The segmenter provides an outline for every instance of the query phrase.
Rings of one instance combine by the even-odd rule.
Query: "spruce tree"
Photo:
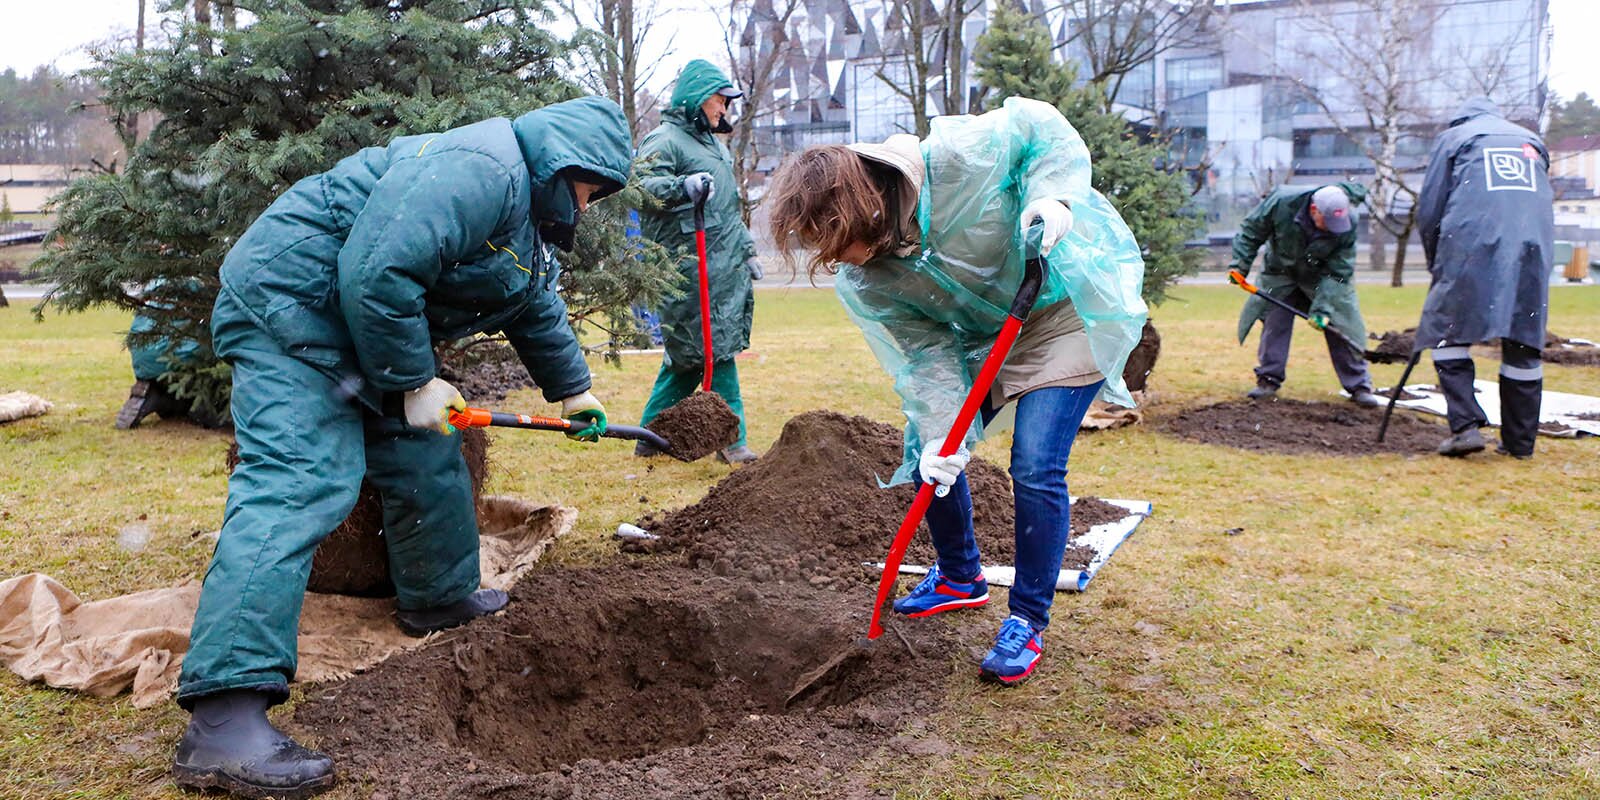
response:
[[[1041,21],[1009,2],[996,2],[988,28],[974,49],[978,80],[991,90],[988,101],[992,108],[1010,96],[1023,96],[1054,104],[1082,136],[1093,160],[1093,187],[1107,197],[1118,210],[1144,251],[1145,271],[1144,298],[1155,304],[1166,298],[1166,290],[1176,279],[1197,271],[1203,255],[1184,247],[1184,242],[1204,230],[1203,221],[1185,211],[1193,193],[1183,173],[1167,168],[1167,153],[1160,145],[1143,142],[1123,116],[1103,111],[1103,87],[1077,84],[1075,67],[1052,61],[1050,36]]]
[[[70,312],[107,304],[144,312],[157,322],[148,340],[198,337],[205,345],[219,266],[229,247],[262,210],[299,178],[328,169],[342,157],[402,135],[438,131],[496,116],[510,117],[581,93],[564,75],[567,45],[544,29],[550,21],[542,0],[239,0],[249,24],[221,30],[188,22],[163,46],[108,54],[86,74],[103,89],[103,102],[121,131],[140,112],[152,112],[160,120],[135,144],[123,171],[77,179],[56,201],[58,243],[47,249],[38,264],[46,278],[60,284],[43,305]],[[628,251],[619,204],[644,200],[633,190],[592,208],[580,230],[580,258],[568,258],[562,285],[571,306],[584,318],[627,325],[629,302],[657,297],[671,272],[660,253]],[[227,390],[206,347],[200,358],[175,367],[179,381],[209,393]]]

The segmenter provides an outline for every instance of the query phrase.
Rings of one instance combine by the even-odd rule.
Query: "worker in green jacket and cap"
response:
[[[1259,249],[1266,246],[1261,275],[1256,282],[1260,290],[1307,313],[1312,327],[1324,333],[1331,361],[1341,384],[1355,403],[1365,407],[1378,407],[1364,354],[1352,348],[1329,327],[1356,342],[1365,341],[1366,332],[1353,282],[1356,239],[1353,208],[1366,198],[1366,190],[1360,184],[1346,182],[1319,187],[1279,187],[1243,220],[1232,246],[1233,263],[1230,268],[1248,276]],[[1273,399],[1285,379],[1294,318],[1289,311],[1253,294],[1243,305],[1237,332],[1241,345],[1257,319],[1263,322],[1256,370],[1257,386],[1247,393],[1252,400]]]
[[[418,637],[500,610],[509,602],[505,592],[480,588],[478,531],[467,469],[449,413],[466,405],[458,391],[437,376],[433,342],[497,330],[508,338],[548,401],[561,403],[563,416],[586,423],[574,436],[592,440],[605,430],[606,418],[560,296],[554,248],[571,249],[578,216],[590,203],[626,185],[633,154],[627,120],[613,101],[590,97],[552,105],[512,119],[495,118],[436,134],[409,136],[347,156],[327,172],[301,179],[257,218],[225,257],[211,326],[214,351],[233,368],[232,408],[241,460],[231,476],[224,524],[203,587],[178,687],[178,703],[193,714],[175,755],[174,776],[186,788],[217,788],[248,797],[300,798],[323,791],[335,781],[330,758],[302,747],[269,724],[266,709],[286,699],[295,668],[298,620],[315,548],[353,509],[364,476],[383,494],[384,529],[401,628]]]
[[[712,391],[720,395],[740,419],[739,440],[718,453],[718,459],[734,464],[754,461],[758,456],[747,446],[745,418],[735,356],[748,348],[753,315],[753,280],[761,276],[753,239],[744,221],[730,153],[716,135],[733,131],[728,119],[729,101],[742,95],[721,70],[705,60],[693,60],[680,73],[662,123],[642,140],[639,151],[644,188],[663,203],[661,208],[641,212],[642,233],[677,256],[682,291],[666,300],[660,309],[665,348],[662,366],[642,416],[642,424],[648,425],[661,412],[694,393],[703,378],[704,354],[700,312],[694,210],[696,202],[704,202],[713,360]],[[655,449],[641,442],[635,447],[638,455],[656,455]]]

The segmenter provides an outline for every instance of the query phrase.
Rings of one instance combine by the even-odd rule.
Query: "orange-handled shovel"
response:
[[[452,412],[448,422],[457,428],[478,427],[505,427],[568,433],[582,429],[588,423],[578,423],[567,419],[516,414],[469,407],[463,411]],[[644,441],[664,452],[673,452],[666,439],[646,428],[622,425],[608,425],[606,431],[600,435],[607,438]]]

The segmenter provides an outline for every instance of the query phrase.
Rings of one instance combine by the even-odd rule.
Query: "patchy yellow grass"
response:
[[[1039,677],[1012,691],[978,685],[966,653],[927,657],[929,669],[949,671],[949,704],[919,736],[941,740],[921,757],[884,752],[863,778],[904,797],[1273,797],[1600,797],[1597,588],[1600,571],[1600,468],[1594,443],[1541,439],[1537,458],[1526,463],[1485,455],[1458,462],[1426,457],[1326,458],[1256,454],[1179,441],[1142,427],[1085,436],[1073,456],[1074,492],[1153,500],[1157,510],[1084,595],[1060,595]],[[116,335],[128,320],[108,312],[33,322],[16,306],[0,312],[0,390],[27,389],[58,402],[54,414],[0,428],[0,577],[46,570],[89,599],[157,586],[202,574],[210,548],[202,535],[218,526],[225,489],[222,436],[161,422],[127,434],[109,428],[132,376]],[[163,776],[183,715],[170,707],[135,712],[124,699],[93,700],[26,685],[0,676],[0,797],[178,797]],[[829,292],[795,288],[761,292],[753,353],[740,361],[754,448],[764,450],[794,413],[825,407],[896,421],[893,391]],[[625,442],[580,445],[551,434],[496,432],[492,489],[582,508],[578,530],[553,552],[561,563],[591,563],[611,557],[610,531],[645,511],[692,502],[728,469],[718,464],[634,461]],[[1226,287],[1182,287],[1155,315],[1166,345],[1155,375],[1156,414],[1236,396],[1252,384],[1253,349],[1231,339],[1241,293]],[[597,365],[596,389],[617,421],[636,421],[659,360],[630,355],[620,369]],[[1319,338],[1298,329],[1286,395],[1329,400],[1338,388]],[[1600,287],[1554,289],[1551,330],[1600,339]],[[1422,290],[1362,287],[1363,305],[1374,332],[1414,324]],[[1549,389],[1600,395],[1600,368],[1547,367]],[[117,532],[132,523],[151,528],[149,547],[132,554],[116,545]],[[522,391],[502,404],[510,410],[549,411],[535,393]],[[982,445],[983,454],[1004,462],[1004,440]],[[1379,384],[1397,377],[1400,366],[1377,366]],[[1413,380],[1433,379],[1426,362]]]

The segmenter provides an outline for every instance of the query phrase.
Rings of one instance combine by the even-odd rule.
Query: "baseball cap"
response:
[[[716,94],[732,99],[742,97],[743,93],[736,88],[731,86],[727,86],[717,90]]]
[[[1353,226],[1352,211],[1350,207],[1349,199],[1344,190],[1336,186],[1325,186],[1313,192],[1312,203],[1323,216],[1325,228],[1332,233],[1341,234],[1348,232]]]

